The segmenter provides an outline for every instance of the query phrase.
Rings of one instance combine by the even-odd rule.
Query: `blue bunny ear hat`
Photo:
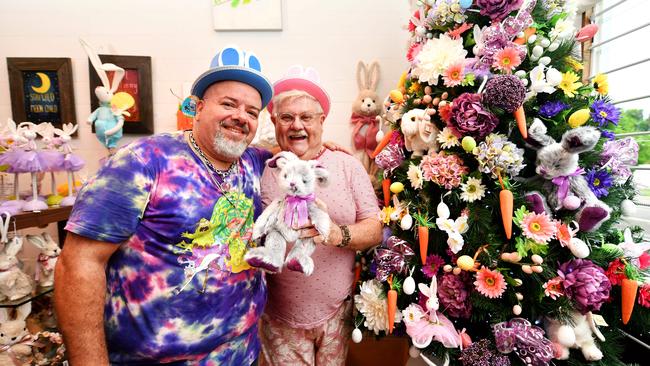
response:
[[[273,88],[271,83],[261,72],[261,65],[259,60],[254,53],[242,50],[235,46],[227,46],[216,55],[211,62],[210,69],[199,76],[192,85],[191,92],[193,96],[202,99],[205,92],[212,84],[221,81],[238,81],[250,85],[260,93],[262,102],[262,108],[266,107],[271,100],[273,95]]]

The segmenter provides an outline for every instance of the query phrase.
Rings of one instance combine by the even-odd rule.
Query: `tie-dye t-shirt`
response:
[[[261,212],[260,177],[269,152],[249,147],[240,159],[239,174],[232,174],[222,183],[223,193],[212,181],[206,168],[184,140],[182,133],[171,133],[141,139],[119,150],[81,190],[67,225],[67,230],[88,238],[121,245],[109,262],[107,269],[107,290],[105,308],[105,330],[111,364],[142,365],[170,362],[175,365],[249,365],[255,360],[259,351],[256,324],[266,301],[266,285],[261,272],[250,268],[242,259],[252,233],[252,224]]]

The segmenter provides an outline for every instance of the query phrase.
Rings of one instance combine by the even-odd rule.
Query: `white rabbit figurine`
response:
[[[435,324],[439,322],[437,314],[440,306],[439,301],[437,294],[437,280],[435,274],[432,278],[430,286],[420,283],[419,282],[418,287],[421,293],[428,297],[426,303],[426,307],[429,312],[430,318]]]
[[[44,147],[41,152],[48,155],[48,159],[51,163],[46,170],[50,172],[51,182],[51,193],[47,198],[46,203],[50,206],[58,206],[63,198],[63,197],[57,194],[55,172],[62,170],[63,155],[59,150],[61,143],[61,139],[55,136],[55,128],[50,122],[43,122],[36,125],[36,132],[41,136]]]
[[[76,199],[76,197],[73,192],[74,184],[74,172],[82,169],[85,164],[84,160],[77,155],[73,154],[70,142],[72,138],[71,136],[76,132],[78,125],[70,123],[66,123],[62,125],[62,129],[55,129],[55,134],[59,136],[61,140],[61,147],[64,155],[63,166],[67,173],[68,185],[68,195],[60,203],[61,206],[73,206]]]
[[[32,347],[34,338],[28,331],[26,325],[26,319],[31,311],[31,302],[27,302],[16,309],[16,319],[9,319],[9,308],[0,308],[0,365],[31,365]]]
[[[117,146],[117,142],[121,139],[123,133],[122,128],[124,123],[123,110],[115,111],[111,104],[119,85],[125,74],[125,69],[111,63],[102,63],[99,57],[83,39],[79,39],[86,52],[103,85],[96,87],[95,94],[99,101],[99,106],[96,110],[92,112],[87,121],[90,124],[94,123],[96,138],[109,150],[109,154],[113,154]],[[109,81],[107,71],[114,71],[112,82]]]
[[[26,296],[32,292],[33,288],[33,283],[30,277],[18,267],[19,262],[16,256],[22,247],[23,241],[20,236],[15,236],[5,244],[4,250],[0,254],[0,301],[7,299],[11,301],[19,299]],[[9,222],[11,216],[7,215],[7,219],[4,226],[8,227],[7,223]]]
[[[45,210],[49,207],[45,202],[39,199],[38,188],[38,180],[37,173],[43,172],[49,170],[51,161],[47,156],[40,151],[36,143],[37,135],[37,125],[31,122],[23,122],[18,125],[19,130],[27,141],[25,145],[22,157],[17,164],[20,171],[30,172],[32,185],[32,199],[26,202],[22,208],[25,211],[40,211]]]
[[[54,283],[54,269],[61,251],[59,246],[48,233],[44,232],[40,235],[26,235],[27,240],[40,250],[36,266],[35,275],[35,279],[39,285],[39,286],[44,287],[52,286]]]

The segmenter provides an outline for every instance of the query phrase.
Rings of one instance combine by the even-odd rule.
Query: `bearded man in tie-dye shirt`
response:
[[[259,111],[267,105],[272,95],[271,83],[259,72],[259,64],[253,56],[229,47],[216,56],[213,66],[195,81],[191,92],[198,98],[194,125],[191,131],[161,134],[141,139],[118,150],[80,192],[66,228],[69,232],[56,269],[55,306],[72,365],[150,365],[163,363],[173,365],[252,365],[259,352],[257,323],[266,299],[266,286],[261,272],[250,268],[242,259],[248,245],[254,220],[261,213],[260,178],[268,152],[248,146],[257,131]]]

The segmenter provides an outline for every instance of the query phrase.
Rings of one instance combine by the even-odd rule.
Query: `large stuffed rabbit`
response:
[[[122,129],[124,122],[124,118],[123,113],[134,104],[132,102],[128,105],[117,106],[112,102],[119,85],[125,74],[125,69],[111,63],[102,63],[99,57],[95,52],[82,38],[80,41],[86,52],[103,85],[96,87],[95,94],[99,101],[99,106],[89,117],[87,121],[90,125],[94,122],[96,136],[101,143],[109,150],[109,154],[113,154],[117,146],[117,142],[121,139],[123,133]],[[114,71],[112,82],[109,80],[107,71]]]
[[[61,250],[57,242],[47,233],[44,232],[40,235],[27,235],[26,237],[29,242],[39,249],[40,253],[38,257],[35,273],[35,279],[41,287],[46,287],[54,285],[54,269],[57,261],[60,254]]]
[[[31,301],[17,307],[15,320],[10,318],[8,308],[0,308],[0,365],[31,365],[32,348],[34,337],[27,331],[26,320],[31,311]]]
[[[353,128],[352,135],[354,148],[361,152],[359,157],[366,170],[371,176],[376,173],[377,167],[374,162],[370,157],[377,145],[378,122],[376,117],[381,113],[382,109],[381,101],[376,91],[379,78],[379,64],[375,61],[368,66],[363,61],[359,61],[357,68],[357,84],[359,89],[359,93],[352,105],[352,113],[350,119]]]

